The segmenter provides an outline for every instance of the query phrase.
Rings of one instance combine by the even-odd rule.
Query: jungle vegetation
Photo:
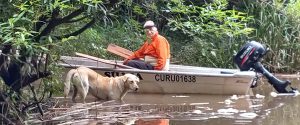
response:
[[[0,0],[0,48],[2,52],[0,56],[0,74],[2,82],[0,101],[5,102],[0,104],[0,120],[4,123],[12,123],[16,121],[23,123],[28,113],[37,112],[41,113],[48,107],[40,107],[39,103],[45,103],[54,93],[61,93],[61,68],[55,65],[58,61],[61,55],[74,55],[75,51],[103,58],[120,60],[121,58],[106,52],[105,48],[110,42],[131,50],[136,50],[144,41],[145,37],[142,25],[146,20],[153,20],[156,24],[160,33],[167,38],[171,45],[172,61],[179,64],[209,67],[236,68],[232,60],[233,56],[245,42],[254,40],[262,43],[270,49],[263,62],[272,72],[295,73],[299,71],[300,53],[299,35],[300,21],[300,5],[300,1],[260,0],[204,0],[200,2],[195,0],[149,0],[145,1],[133,0],[29,0]],[[40,87],[36,89],[31,83],[41,78]],[[31,107],[36,107],[33,111]]]

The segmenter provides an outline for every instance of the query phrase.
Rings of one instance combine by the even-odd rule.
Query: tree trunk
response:
[[[51,74],[48,72],[41,72],[37,70],[36,71],[38,72],[22,73],[21,69],[23,65],[24,67],[24,62],[19,61],[19,60],[13,58],[13,56],[8,56],[11,55],[12,55],[12,46],[10,45],[4,45],[4,47],[0,56],[0,75],[2,78],[5,84],[13,89],[14,91],[19,92],[20,89],[41,78],[43,78],[48,76]]]

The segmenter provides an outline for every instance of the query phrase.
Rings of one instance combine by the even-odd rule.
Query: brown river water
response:
[[[269,94],[275,91],[266,80],[260,80],[257,87],[253,89],[253,95],[215,95],[181,94],[146,94],[130,93],[126,95],[123,102],[117,101],[96,101],[94,98],[90,97],[85,104],[79,103],[71,103],[70,98],[65,99],[61,97],[55,97],[55,106],[46,111],[43,120],[37,119],[33,114],[33,117],[25,123],[32,125],[46,125],[50,124],[71,125],[219,125],[217,124],[224,125],[300,125],[300,96],[280,96],[274,97]],[[297,78],[286,78],[279,78],[285,80],[289,80],[292,82],[292,86],[300,88],[300,80]]]

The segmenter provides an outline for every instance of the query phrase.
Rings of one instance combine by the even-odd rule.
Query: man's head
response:
[[[156,27],[155,26],[154,22],[150,20],[148,21],[146,21],[143,27],[144,27],[144,28],[146,32],[146,34],[148,38],[151,38],[158,32]]]
[[[146,21],[143,27],[146,29],[148,29],[154,27],[155,27],[155,25],[153,21],[149,20],[150,21]]]

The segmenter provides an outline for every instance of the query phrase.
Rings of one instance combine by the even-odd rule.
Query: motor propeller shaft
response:
[[[287,80],[281,80],[277,78],[271,73],[266,69],[265,68],[260,62],[256,62],[253,66],[253,69],[255,69],[255,71],[260,73],[267,78],[269,83],[273,86],[276,91],[280,93],[293,93],[297,90],[295,88],[291,87],[291,82]]]

